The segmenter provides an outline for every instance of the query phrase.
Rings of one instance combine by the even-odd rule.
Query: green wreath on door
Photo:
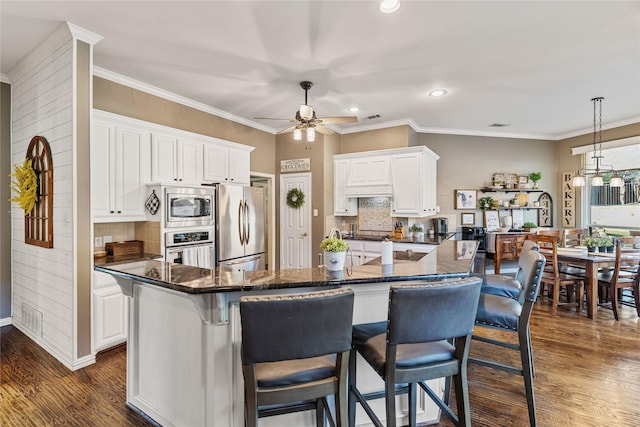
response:
[[[287,193],[287,206],[288,206],[294,209],[300,209],[304,203],[305,195],[303,191],[297,188],[291,188]]]

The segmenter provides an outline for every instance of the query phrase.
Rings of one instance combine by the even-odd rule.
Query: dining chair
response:
[[[553,235],[529,235],[528,239],[532,240],[538,244],[540,252],[545,256],[546,260],[545,270],[541,279],[542,286],[547,288],[547,296],[551,291],[553,300],[552,314],[557,316],[557,306],[575,306],[578,313],[581,312],[584,296],[584,278],[562,272],[557,260],[558,238]],[[566,288],[566,302],[560,302],[560,287]],[[574,292],[575,296],[572,301],[571,293]]]
[[[619,299],[619,291],[625,288],[632,288],[637,316],[640,317],[640,250],[623,250],[623,239],[617,239],[615,245],[615,264],[614,268],[602,272],[598,274],[598,285],[602,292],[601,299],[604,304],[604,300],[610,301],[611,307],[613,311],[615,320],[619,320],[619,313],[618,309]]]
[[[416,411],[417,389],[418,385],[457,426],[471,426],[467,379],[467,365],[469,350],[480,293],[481,280],[475,276],[456,280],[420,284],[392,285],[389,292],[388,321],[357,325],[353,327],[353,350],[350,357],[349,376],[349,426],[355,426],[356,405],[358,401],[375,426],[383,425],[367,401],[385,397],[386,427],[396,427],[396,394],[408,392],[409,417],[408,426],[416,427]],[[357,353],[379,374],[384,383],[384,392],[361,393],[357,386],[356,361]],[[424,382],[436,378],[453,378],[457,407],[457,415],[448,407],[449,396],[445,395],[443,399]]]
[[[561,244],[561,247],[566,248],[568,247],[579,246],[581,245],[582,238],[585,234],[585,229],[563,229]]]
[[[533,305],[537,297],[546,260],[544,256],[536,251],[530,251],[524,256],[522,279],[523,304],[516,299],[490,294],[481,294],[476,317],[475,326],[517,333],[519,339],[515,344],[510,340],[504,340],[478,334],[480,327],[475,330],[471,339],[509,349],[518,351],[521,359],[521,368],[505,364],[501,361],[491,360],[479,357],[470,357],[468,361],[481,365],[523,376],[530,423],[530,427],[535,427],[537,423],[533,384],[534,370],[533,352],[530,331],[530,321]]]
[[[258,418],[315,409],[317,427],[325,427],[325,417],[329,418],[331,425],[347,427],[348,423],[347,413],[348,403],[347,381],[348,359],[351,349],[352,322],[354,295],[350,288],[345,288],[302,294],[294,294],[241,297],[240,308],[242,332],[241,354],[244,383],[245,427],[257,427]],[[332,420],[327,396],[335,395],[336,422]]]

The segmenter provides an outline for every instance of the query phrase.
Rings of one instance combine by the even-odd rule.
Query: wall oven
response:
[[[165,187],[165,204],[166,208],[165,219],[165,227],[169,228],[180,227],[186,227],[213,226],[215,214],[215,187],[203,188],[173,187]]]
[[[165,233],[165,261],[204,268],[214,268],[216,260],[214,234],[213,228],[210,230],[186,230],[170,232]]]

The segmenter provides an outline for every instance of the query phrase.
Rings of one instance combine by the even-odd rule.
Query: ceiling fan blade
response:
[[[330,135],[335,133],[334,131],[330,129],[319,124],[318,124],[314,126],[315,130],[320,133],[326,135]]]
[[[333,117],[319,118],[317,119],[323,123],[331,124],[334,123],[340,123],[357,122],[357,119],[358,120],[356,116],[342,116],[340,117]]]
[[[291,119],[278,118],[260,117],[255,117],[252,119],[257,120],[282,120],[291,121]]]
[[[291,126],[278,132],[278,134],[287,133],[287,132],[291,132],[299,125],[293,125],[295,126]]]

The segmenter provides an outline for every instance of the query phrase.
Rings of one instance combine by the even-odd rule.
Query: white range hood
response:
[[[389,156],[374,156],[351,160],[347,181],[345,188],[345,195],[347,198],[370,197],[392,197],[393,191],[391,171],[391,164]]]

